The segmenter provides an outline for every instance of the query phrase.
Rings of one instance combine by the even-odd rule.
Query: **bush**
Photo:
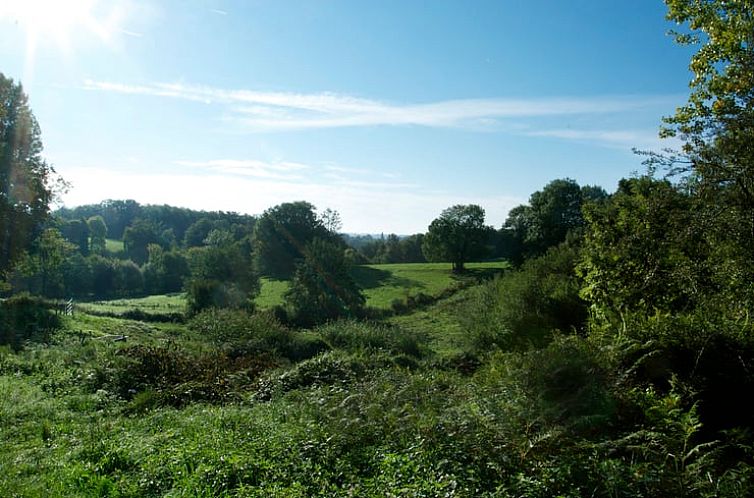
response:
[[[355,317],[361,314],[365,301],[361,290],[350,275],[349,266],[344,256],[343,248],[339,244],[316,238],[305,247],[305,258],[298,262],[290,287],[284,295],[285,302],[292,310],[291,319],[300,326],[310,326],[345,317]]]
[[[189,282],[187,290],[187,309],[189,315],[194,315],[204,310],[215,308],[225,308],[253,310],[253,303],[248,294],[233,284],[225,283],[216,280],[198,279],[194,279]]]
[[[340,321],[321,326],[315,330],[332,349],[341,349],[352,352],[366,350],[383,350],[390,353],[407,355],[417,358],[422,357],[422,351],[420,345],[420,337],[416,334],[397,327],[374,323],[369,323],[354,321]]]
[[[33,297],[26,293],[22,293],[0,302],[0,345],[9,345],[15,349],[20,349],[25,341],[47,341],[52,331],[60,326],[59,316],[49,310],[49,304],[42,299]]]
[[[390,359],[384,355],[367,354],[363,352],[357,353],[348,353],[340,351],[330,351],[301,362],[283,373],[262,378],[258,384],[256,395],[257,399],[268,400],[277,395],[296,389],[318,386],[338,384],[347,384],[363,377],[371,371],[391,365]]]
[[[566,245],[562,245],[548,251],[546,255],[526,262],[520,270],[503,275],[472,290],[471,296],[459,316],[462,327],[466,330],[472,349],[481,352],[496,348],[506,351],[527,349],[533,347],[543,347],[551,340],[554,330],[566,333],[583,329],[587,316],[587,307],[578,295],[579,285],[574,272],[578,250]]]
[[[232,355],[220,353],[191,354],[173,347],[131,346],[118,350],[116,354],[102,361],[88,378],[90,390],[106,389],[131,402],[126,411],[136,413],[162,405],[179,406],[198,401],[220,403],[238,400],[241,391],[249,387],[263,371],[278,366],[277,362],[269,356],[262,354]]]
[[[713,309],[701,308],[692,313],[680,314],[657,314],[647,317],[643,312],[625,313],[620,333],[641,345],[632,354],[625,357],[624,362],[628,365],[635,364],[631,371],[633,383],[650,385],[662,393],[670,392],[674,379],[686,385],[692,394],[689,401],[697,403],[699,416],[704,425],[703,431],[710,439],[719,438],[719,431],[743,427],[754,432],[754,412],[740,409],[740,393],[754,390],[754,333],[750,324],[727,318]],[[607,329],[608,333],[615,333],[615,327]]]
[[[311,357],[326,349],[326,345],[315,336],[292,330],[281,323],[271,312],[261,312],[252,314],[242,310],[222,309],[210,309],[199,314],[190,321],[189,327],[222,349],[235,353],[267,353],[288,358],[292,360],[299,360]]]

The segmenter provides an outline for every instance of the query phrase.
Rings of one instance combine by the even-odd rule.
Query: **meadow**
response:
[[[691,466],[694,456],[685,456],[699,423],[693,412],[684,411],[676,394],[641,391],[620,395],[621,377],[615,354],[576,338],[558,337],[548,347],[523,354],[476,351],[462,320],[470,302],[478,298],[480,286],[469,285],[436,302],[378,322],[340,321],[305,330],[286,327],[266,312],[251,315],[226,309],[204,313],[186,323],[153,323],[90,315],[81,311],[62,318],[58,328],[43,342],[28,340],[19,351],[0,349],[0,496],[17,497],[160,497],[451,496],[681,496],[706,467]],[[705,495],[740,490],[738,479],[716,479]],[[618,404],[635,416],[638,408],[651,416],[629,425]],[[415,275],[436,276],[435,267],[416,269]]]
[[[394,301],[404,301],[419,294],[430,296],[436,296],[450,288],[467,285],[481,279],[486,279],[500,273],[509,266],[505,261],[468,263],[468,272],[461,276],[452,274],[448,263],[428,263],[365,265],[355,267],[352,272],[353,278],[363,290],[368,307],[385,310],[390,309]],[[185,295],[180,293],[135,298],[85,302],[78,303],[79,308],[84,311],[104,313],[121,313],[131,310],[139,310],[148,314],[164,314],[181,313],[185,310],[186,302]],[[254,301],[259,309],[267,309],[284,303],[283,296],[290,286],[287,281],[265,278],[260,278],[260,292]]]
[[[82,302],[77,304],[78,308],[83,311],[90,312],[121,313],[131,310],[139,310],[149,314],[183,313],[186,307],[186,301],[184,293],[171,293],[173,294],[157,295],[136,298],[116,299],[110,300]]]

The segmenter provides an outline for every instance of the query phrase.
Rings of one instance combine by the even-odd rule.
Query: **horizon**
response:
[[[55,2],[14,0],[0,7],[0,71],[23,84],[42,130],[46,158],[73,188],[61,199],[66,207],[130,198],[142,204],[165,204],[193,209],[258,215],[279,203],[303,200],[341,212],[345,233],[419,233],[444,209],[455,204],[479,204],[486,209],[487,223],[500,228],[510,208],[527,202],[529,195],[553,179],[568,178],[613,192],[619,179],[645,169],[632,149],[656,150],[676,144],[658,139],[660,121],[687,99],[689,48],[677,47],[666,33],[673,25],[664,20],[664,3],[647,0],[610,6],[591,0],[566,5],[547,2],[461,3],[356,5],[345,1],[258,3],[234,1],[153,2],[134,0],[75,0],[62,9]],[[47,16],[29,13],[44,7]]]

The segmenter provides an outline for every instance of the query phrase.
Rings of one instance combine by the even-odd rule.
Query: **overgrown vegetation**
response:
[[[613,194],[566,179],[552,181],[513,212],[497,237],[516,267],[465,265],[470,254],[485,249],[483,212],[475,206],[457,206],[443,212],[422,242],[430,254],[450,260],[441,280],[436,266],[352,267],[358,258],[338,234],[339,216],[301,201],[271,208],[257,221],[219,214],[184,223],[180,234],[147,217],[125,216],[136,205],[117,204],[121,218],[109,218],[113,200],[59,228],[39,222],[0,256],[6,292],[28,289],[47,296],[63,296],[78,284],[85,295],[149,288],[165,290],[187,285],[191,317],[184,323],[147,323],[146,316],[96,317],[79,308],[70,317],[44,299],[17,292],[0,302],[0,496],[637,496],[678,497],[750,496],[754,487],[754,417],[741,400],[754,386],[753,272],[754,224],[751,182],[754,87],[752,2],[668,0],[669,18],[689,23],[692,34],[678,34],[679,42],[702,44],[691,65],[696,74],[689,103],[666,123],[684,142],[682,155],[649,155],[649,174],[621,181]],[[32,143],[39,138],[19,87],[1,79],[8,112],[18,113]],[[32,148],[24,174],[40,183],[36,216],[47,211],[47,171]],[[284,305],[255,308],[253,300],[262,277],[276,281]],[[106,225],[118,223],[130,261],[107,257]],[[25,226],[32,210],[5,202],[3,222],[15,218]],[[364,307],[366,296],[380,298],[380,313]],[[401,246],[397,236],[381,246],[384,254]],[[432,273],[418,285],[410,274]],[[3,148],[16,146],[3,132]]]

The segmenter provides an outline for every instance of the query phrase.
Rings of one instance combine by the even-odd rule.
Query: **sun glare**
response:
[[[109,42],[113,33],[112,19],[100,19],[95,12],[99,0],[1,0],[0,5],[0,20],[5,19],[17,24],[25,33],[25,81],[29,82],[33,78],[35,54],[39,46],[51,46],[69,56],[73,47],[73,38],[83,34],[94,34],[101,42]]]
[[[49,38],[62,48],[66,49],[70,42],[70,38],[77,29],[85,28],[101,36],[101,27],[95,18],[93,12],[97,2],[93,0],[11,0],[7,2],[3,2],[4,6],[0,8],[0,12],[3,16],[14,20],[25,29],[27,33],[35,42],[42,38]]]

